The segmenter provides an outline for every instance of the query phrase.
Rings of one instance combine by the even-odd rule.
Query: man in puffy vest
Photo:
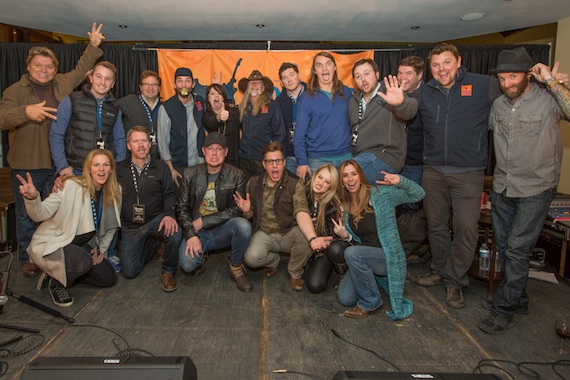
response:
[[[53,121],[49,136],[50,145],[52,158],[56,167],[56,174],[63,178],[81,174],[85,157],[93,149],[106,149],[112,152],[117,163],[126,158],[126,143],[123,124],[120,110],[116,100],[110,92],[115,83],[115,66],[107,61],[97,62],[88,78],[91,84],[85,85],[81,91],[77,91],[66,97],[61,101],[57,111],[57,120]]]
[[[192,71],[187,68],[178,68],[175,73],[174,84],[176,94],[166,101],[160,106],[158,114],[157,137],[160,156],[170,169],[173,181],[179,186],[179,178],[182,178],[182,174],[185,167],[189,167],[204,162],[202,148],[204,143],[205,133],[202,121],[202,115],[204,111],[204,98],[192,93],[195,86]]]

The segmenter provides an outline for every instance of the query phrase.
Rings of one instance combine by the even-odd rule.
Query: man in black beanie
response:
[[[174,87],[177,93],[162,104],[158,113],[157,137],[160,156],[170,169],[173,181],[179,186],[179,178],[182,178],[183,169],[204,162],[202,148],[205,136],[204,128],[202,124],[202,115],[204,111],[204,99],[192,92],[195,83],[191,69],[182,67],[176,70],[174,80]]]

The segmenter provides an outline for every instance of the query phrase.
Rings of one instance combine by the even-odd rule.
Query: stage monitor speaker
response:
[[[416,380],[420,379],[425,380],[499,380],[501,379],[492,374],[475,374],[471,373],[467,374],[455,373],[406,372],[378,372],[356,371],[338,371],[331,380],[347,380],[351,379],[362,380]]]
[[[197,371],[195,365],[188,356],[180,357],[40,357],[26,366],[20,380],[139,380],[197,380]]]

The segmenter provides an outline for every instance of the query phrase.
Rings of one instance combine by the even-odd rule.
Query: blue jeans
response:
[[[297,159],[293,156],[287,156],[286,159],[285,169],[289,171],[294,174],[296,174],[296,170],[298,166],[298,162]]]
[[[404,176],[409,179],[421,186],[422,179],[423,175],[423,164],[419,164],[415,165],[405,164],[400,174],[400,175]],[[409,203],[403,205],[410,210],[415,211],[419,210],[419,202],[414,203]]]
[[[198,232],[198,236],[202,245],[202,251],[204,252],[197,257],[193,257],[189,254],[185,255],[186,244],[186,240],[182,239],[179,249],[178,255],[180,266],[185,272],[191,272],[198,268],[202,262],[205,254],[209,251],[223,248],[231,246],[230,262],[232,266],[236,266],[243,262],[245,253],[250,241],[252,233],[251,223],[247,219],[240,217],[235,217],[218,226],[210,229],[203,229]]]
[[[311,172],[311,173],[315,173],[319,167],[320,167],[325,164],[331,164],[337,168],[338,169],[342,163],[343,162],[351,158],[352,156],[350,153],[343,156],[335,157],[335,159],[321,158],[308,158],[308,162]]]
[[[36,222],[29,218],[25,208],[24,200],[19,191],[19,187],[21,183],[16,176],[18,174],[26,179],[26,173],[30,173],[35,186],[43,200],[51,193],[54,182],[56,172],[52,169],[24,170],[11,169],[13,192],[15,203],[16,225],[16,232],[19,248],[19,259],[23,261],[28,261],[28,257],[27,248],[37,227]]]
[[[502,193],[492,192],[492,220],[495,239],[504,277],[494,294],[493,301],[493,310],[500,315],[512,318],[518,306],[528,304],[528,296],[525,290],[528,276],[529,262],[532,256],[531,251],[538,239],[552,199],[555,192],[554,188],[534,196],[518,198],[507,197]]]
[[[349,268],[340,285],[338,291],[338,298],[340,303],[345,306],[352,306],[356,305],[362,309],[372,311],[380,307],[382,303],[379,286],[376,280],[375,276],[387,276],[385,253],[382,248],[357,245],[346,248],[344,252],[346,262]]]
[[[144,265],[150,260],[157,250],[158,246],[156,239],[164,241],[164,259],[162,263],[162,273],[175,274],[177,267],[177,258],[178,248],[182,239],[182,234],[180,226],[176,233],[168,237],[164,235],[164,229],[158,232],[158,228],[165,214],[161,213],[145,224],[137,228],[129,228],[121,227],[121,234],[120,255],[122,267],[122,273],[125,278],[134,278],[141,272]]]
[[[374,184],[376,180],[383,180],[384,176],[380,171],[385,171],[394,174],[398,173],[395,169],[384,161],[379,158],[374,153],[368,152],[361,152],[353,158],[361,167],[369,183]]]
[[[409,179],[421,186],[422,179],[423,175],[423,164],[414,165],[406,164],[400,173],[400,175],[404,176]]]

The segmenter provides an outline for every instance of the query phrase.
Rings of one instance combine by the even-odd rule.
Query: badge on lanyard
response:
[[[293,122],[291,127],[289,131],[290,137],[290,142],[293,143],[294,137],[295,128],[296,124],[297,123]]]
[[[261,112],[262,114],[266,114],[268,113],[269,107],[268,105],[264,105],[262,108]]]
[[[195,105],[198,110],[198,111],[202,111],[203,107],[200,101],[197,101],[195,104]]]
[[[156,133],[153,131],[152,130],[149,134],[149,138],[150,138],[151,145],[155,146],[157,143]]]
[[[139,204],[134,204],[133,207],[133,223],[139,223],[144,224],[145,222],[145,205]]]
[[[105,149],[105,142],[104,138],[101,137],[96,140],[96,144],[98,149]]]
[[[356,147],[357,145],[358,138],[359,134],[358,129],[358,124],[352,133],[351,146]]]

